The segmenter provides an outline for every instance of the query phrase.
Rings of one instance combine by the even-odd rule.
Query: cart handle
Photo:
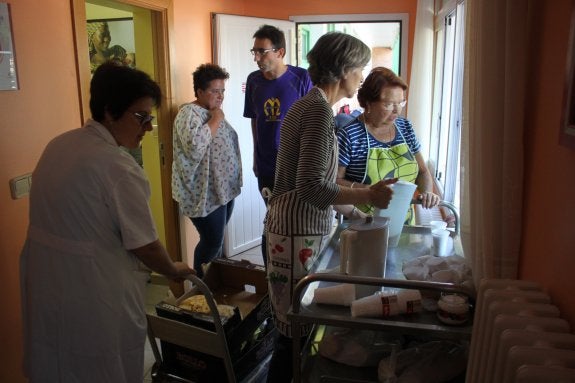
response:
[[[189,274],[186,278],[188,280],[194,285],[198,287],[200,291],[206,298],[207,303],[214,320],[214,325],[217,333],[220,334],[219,338],[221,342],[221,346],[226,356],[223,358],[229,382],[235,382],[235,375],[232,364],[228,347],[226,336],[216,302],[210,289],[200,278],[193,274]],[[186,297],[185,293],[180,299]]]
[[[467,295],[472,301],[475,296],[472,290],[464,286],[447,283],[424,281],[418,281],[394,279],[389,279],[373,277],[356,276],[344,274],[328,273],[317,273],[307,275],[298,282],[294,290],[292,301],[292,310],[293,314],[299,314],[301,303],[301,296],[306,287],[313,282],[320,281],[344,283],[380,286],[400,288],[432,290],[442,292],[457,293]]]

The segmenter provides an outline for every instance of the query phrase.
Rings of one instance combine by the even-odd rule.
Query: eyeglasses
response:
[[[214,95],[224,95],[225,89],[219,89],[213,88],[215,89],[209,89],[206,91]]]
[[[140,125],[141,126],[143,126],[147,124],[147,123],[151,123],[154,120],[155,116],[148,114],[144,114],[137,112],[133,112],[133,115],[137,118]]]
[[[270,48],[266,49],[262,48],[252,48],[250,51],[253,56],[259,55],[261,57],[272,51],[275,52],[279,49],[275,48]]]
[[[388,102],[381,101],[383,108],[386,111],[391,112],[395,110],[401,110],[405,107],[406,103],[406,100],[403,101],[398,103]]]

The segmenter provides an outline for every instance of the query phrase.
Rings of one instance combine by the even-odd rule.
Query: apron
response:
[[[403,141],[402,143],[384,148],[380,147],[371,148],[369,134],[366,127],[366,133],[368,149],[366,164],[366,169],[362,183],[367,183],[372,185],[386,178],[397,178],[400,180],[415,183],[419,169],[415,157],[411,152],[400,130],[396,128],[396,132],[400,135]],[[407,214],[405,224],[414,224],[414,217],[413,206],[411,206]],[[360,205],[356,207],[366,213],[373,214],[375,208],[371,205]]]
[[[292,302],[293,291],[300,280],[307,275],[309,270],[319,256],[323,244],[328,238],[322,235],[295,235],[289,236],[267,232],[268,259],[267,270],[269,290],[276,328],[284,335],[288,337],[292,336],[290,322],[287,317],[287,313]],[[302,328],[304,333],[309,333],[312,326],[308,325]]]

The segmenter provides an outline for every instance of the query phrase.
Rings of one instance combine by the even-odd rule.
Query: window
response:
[[[442,12],[440,25],[435,35],[436,45],[432,124],[430,144],[430,161],[435,173],[435,178],[443,194],[443,199],[452,203],[459,208],[460,160],[460,146],[462,111],[463,73],[464,51],[464,27],[465,13],[464,2],[460,1],[453,5],[452,9]]]
[[[407,51],[407,32],[408,18],[407,14],[372,14],[368,15],[336,15],[314,16],[295,16],[290,19],[296,22],[297,40],[297,50],[296,65],[305,68],[309,66],[306,56],[322,34],[333,31],[338,31],[357,37],[372,49],[372,61],[365,67],[364,78],[373,67],[380,66],[388,67],[405,79],[407,75],[406,63]],[[356,97],[350,99],[344,98],[334,105],[334,113],[338,112],[342,107],[351,111],[360,107]]]

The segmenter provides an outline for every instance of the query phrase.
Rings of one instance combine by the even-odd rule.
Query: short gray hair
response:
[[[321,85],[333,83],[339,80],[348,71],[355,68],[362,68],[366,66],[371,57],[371,53],[370,48],[357,38],[350,35],[339,32],[330,32],[320,37],[307,56],[309,64],[308,72],[314,85]]]

